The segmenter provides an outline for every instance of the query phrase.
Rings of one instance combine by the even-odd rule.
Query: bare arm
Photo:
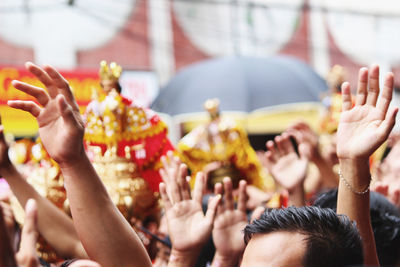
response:
[[[376,149],[386,140],[394,125],[398,108],[388,109],[392,97],[393,87],[393,74],[388,74],[385,79],[384,87],[380,94],[379,84],[379,67],[375,65],[370,69],[369,78],[367,68],[360,69],[357,93],[356,98],[356,105],[352,107],[350,88],[348,83],[342,84],[342,111],[337,136],[337,152],[340,164],[341,176],[339,186],[337,212],[348,216],[356,222],[361,236],[363,240],[364,260],[365,264],[369,266],[379,266],[371,223],[369,203],[369,187],[371,178],[369,168],[369,158]],[[377,102],[379,94],[382,96]]]
[[[8,158],[8,146],[4,139],[2,127],[0,125],[0,172],[7,181],[22,207],[25,206],[29,198],[35,199],[38,207],[38,230],[46,240],[57,252],[61,256],[67,258],[87,258],[86,252],[85,252],[74,228],[72,220],[47,199],[41,196],[22,176]]]
[[[151,266],[150,260],[139,238],[111,201],[104,186],[98,176],[84,151],[83,142],[84,125],[78,107],[67,82],[54,68],[46,65],[43,69],[31,63],[27,63],[26,67],[33,74],[46,86],[47,90],[17,81],[13,81],[14,87],[34,97],[41,106],[29,101],[9,101],[8,104],[12,107],[30,112],[37,119],[39,126],[39,134],[46,149],[51,157],[59,164],[65,180],[65,184],[76,231],[89,257],[104,266]]]

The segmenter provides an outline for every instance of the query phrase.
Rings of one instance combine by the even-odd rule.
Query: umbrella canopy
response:
[[[239,57],[212,59],[191,65],[180,71],[163,89],[152,105],[153,110],[173,115],[203,111],[202,106],[205,100],[212,98],[219,98],[221,102],[220,110],[241,111],[248,112],[265,107],[284,104],[302,102],[318,102],[320,93],[327,90],[327,86],[324,80],[308,65],[294,58],[285,56],[275,56],[264,59],[260,58]]]

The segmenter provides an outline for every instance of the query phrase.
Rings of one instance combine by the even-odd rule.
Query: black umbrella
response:
[[[265,59],[259,58],[237,57],[206,60],[187,67],[178,73],[163,89],[152,105],[154,110],[172,115],[203,111],[202,104],[209,98],[219,98],[221,102],[221,110],[249,112],[261,108],[276,105],[300,102],[318,102],[320,93],[328,89],[324,80],[309,66],[301,61],[291,57],[283,56],[274,56]]]

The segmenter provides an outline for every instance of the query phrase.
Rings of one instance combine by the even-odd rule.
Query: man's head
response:
[[[324,209],[317,207],[290,207],[286,209],[274,209],[266,211],[260,218],[247,226],[244,230],[247,245],[243,259],[242,266],[304,266],[308,267],[315,266],[354,266],[363,264],[362,243],[356,227],[346,216],[338,215],[331,209]]]
[[[381,265],[384,266],[400,266],[400,214],[395,205],[391,203],[381,194],[374,192],[370,192],[370,210],[371,222],[374,234],[378,257]],[[323,208],[331,208],[336,211],[337,195],[337,189],[334,189],[322,194],[315,200],[314,205]]]

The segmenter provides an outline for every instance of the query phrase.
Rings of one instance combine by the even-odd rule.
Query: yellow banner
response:
[[[44,85],[31,74],[23,68],[7,67],[0,67],[0,112],[5,131],[13,134],[18,137],[27,136],[36,136],[38,127],[36,121],[29,113],[22,111],[13,109],[7,106],[7,100],[34,100],[32,97],[14,88],[11,84],[12,80],[17,80],[31,84],[40,87]],[[99,80],[97,70],[76,70],[74,71],[61,71],[62,75],[67,79],[74,93],[76,99],[81,109],[84,109],[91,99],[92,90],[99,87]]]

